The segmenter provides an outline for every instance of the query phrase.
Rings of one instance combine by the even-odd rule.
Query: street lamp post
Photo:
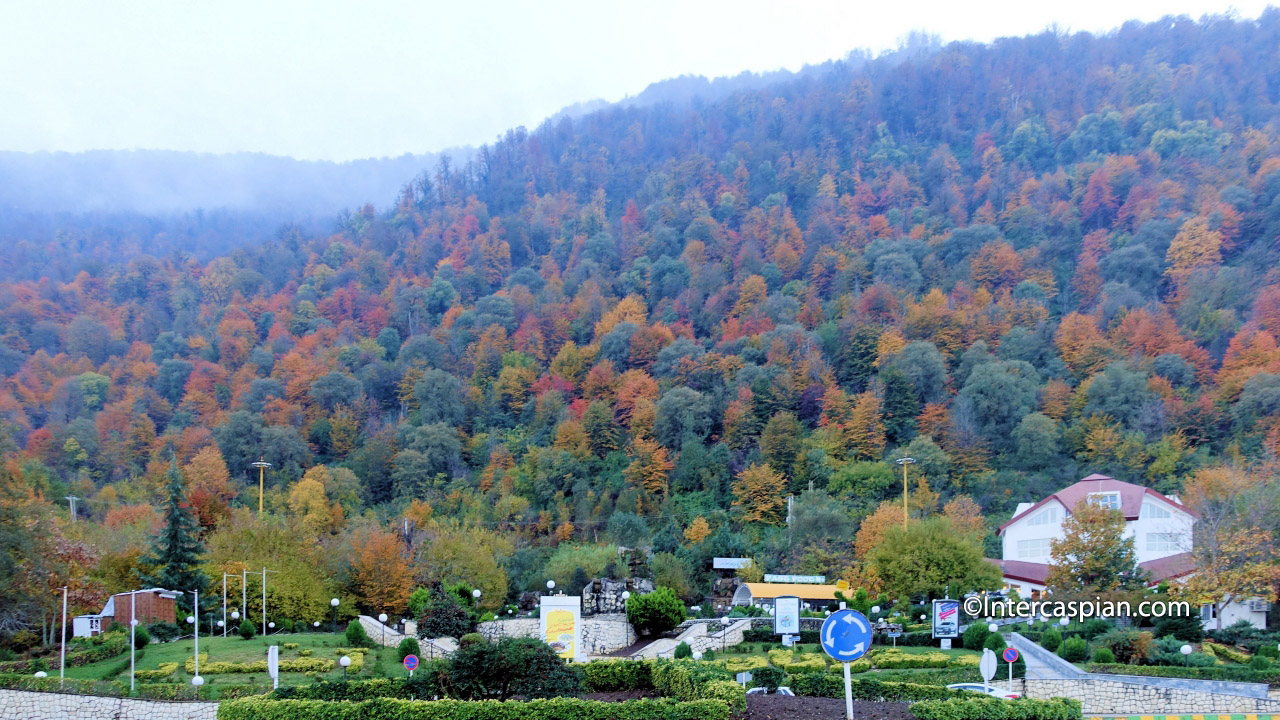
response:
[[[482,594],[481,589],[477,588],[472,591],[474,611],[477,624],[479,623],[480,619],[478,608],[478,603]]]
[[[63,604],[61,633],[60,670],[60,689],[62,689],[65,673],[65,656],[66,652],[65,643],[66,628],[67,608],[67,600],[68,586],[63,586]]]
[[[231,612],[231,618],[232,622],[236,624],[237,632],[239,624],[240,614],[238,610],[236,610]],[[224,628],[224,638],[226,632]]]
[[[381,644],[384,648],[386,645],[385,640],[385,636],[386,624],[388,617],[386,613],[380,613],[378,617],[379,622],[382,626],[382,640]]]
[[[252,466],[258,468],[260,472],[260,482],[259,505],[258,511],[261,518],[263,511],[264,477],[264,470],[273,466],[270,463],[262,461],[261,457],[259,461],[252,463]]]
[[[554,589],[556,584],[554,580],[548,580],[546,584],[549,595]]]
[[[907,465],[916,463],[916,459],[909,457],[904,457],[894,461],[898,464],[902,466],[903,472],[903,484],[904,488],[903,501],[904,516],[903,523],[904,530],[906,529],[909,515],[908,506],[908,476]]]
[[[199,686],[203,684],[203,680],[199,674],[199,657],[198,644],[199,626],[197,620],[199,609],[199,605],[198,590],[193,590],[193,615],[187,617],[187,622],[193,626],[193,641],[194,675],[192,679],[192,683],[197,689],[197,695]]]
[[[731,621],[729,616],[727,614],[720,619],[723,625],[722,634],[722,654],[727,650],[727,632]]]
[[[339,605],[339,599],[335,597],[331,599],[330,603],[333,608],[333,626],[332,624],[333,631],[336,635],[336,629],[337,609]]]
[[[343,679],[345,683],[347,680],[347,669],[351,662],[351,657],[344,655],[340,658],[339,662],[343,669]]]

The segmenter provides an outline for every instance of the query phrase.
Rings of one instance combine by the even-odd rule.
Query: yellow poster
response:
[[[575,630],[575,621],[573,612],[562,610],[552,610],[546,614],[546,628],[544,641],[554,648],[560,657],[570,660],[574,660],[575,650],[574,644]]]

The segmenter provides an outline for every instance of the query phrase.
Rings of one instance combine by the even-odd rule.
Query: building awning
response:
[[[807,600],[825,600],[832,601],[836,599],[835,594],[840,588],[835,585],[825,585],[794,583],[744,583],[741,587],[745,587],[753,600],[772,600],[781,596],[794,596]]]

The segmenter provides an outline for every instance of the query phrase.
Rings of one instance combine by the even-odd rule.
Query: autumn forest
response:
[[[341,597],[340,615],[407,613],[409,593],[434,582],[480,588],[480,609],[500,612],[524,591],[619,573],[617,546],[652,548],[645,571],[693,605],[712,590],[712,557],[751,557],[764,572],[820,574],[899,597],[929,592],[887,575],[876,549],[902,517],[901,457],[910,457],[911,515],[969,538],[987,557],[1000,557],[995,530],[1014,510],[1095,472],[1192,499],[1276,485],[1280,407],[1280,10],[1251,21],[1218,17],[1127,24],[1105,35],[1050,33],[857,57],[713,100],[613,107],[508,132],[461,163],[446,158],[406,180],[402,192],[341,213],[324,231],[283,224],[265,242],[218,235],[218,227],[135,223],[109,237],[80,221],[42,237],[4,236],[0,273],[0,644],[23,649],[46,639],[65,584],[74,613],[97,612],[109,594],[164,581],[221,592],[222,574],[269,567],[271,612],[306,622],[330,617],[330,597]],[[176,483],[192,516],[192,573],[174,578],[156,556]],[[1248,520],[1259,538],[1280,529],[1280,501]],[[258,460],[268,463],[259,516]]]

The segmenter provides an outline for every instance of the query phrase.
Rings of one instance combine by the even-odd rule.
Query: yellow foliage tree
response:
[[[711,534],[711,530],[707,521],[703,516],[697,516],[684,531],[684,538],[689,545],[696,545],[701,543]]]
[[[783,520],[782,514],[785,504],[783,493],[785,486],[785,477],[773,470],[768,464],[753,464],[741,472],[732,487],[734,498],[733,505],[742,509],[742,518],[744,522],[754,522],[766,524],[780,524]]]

